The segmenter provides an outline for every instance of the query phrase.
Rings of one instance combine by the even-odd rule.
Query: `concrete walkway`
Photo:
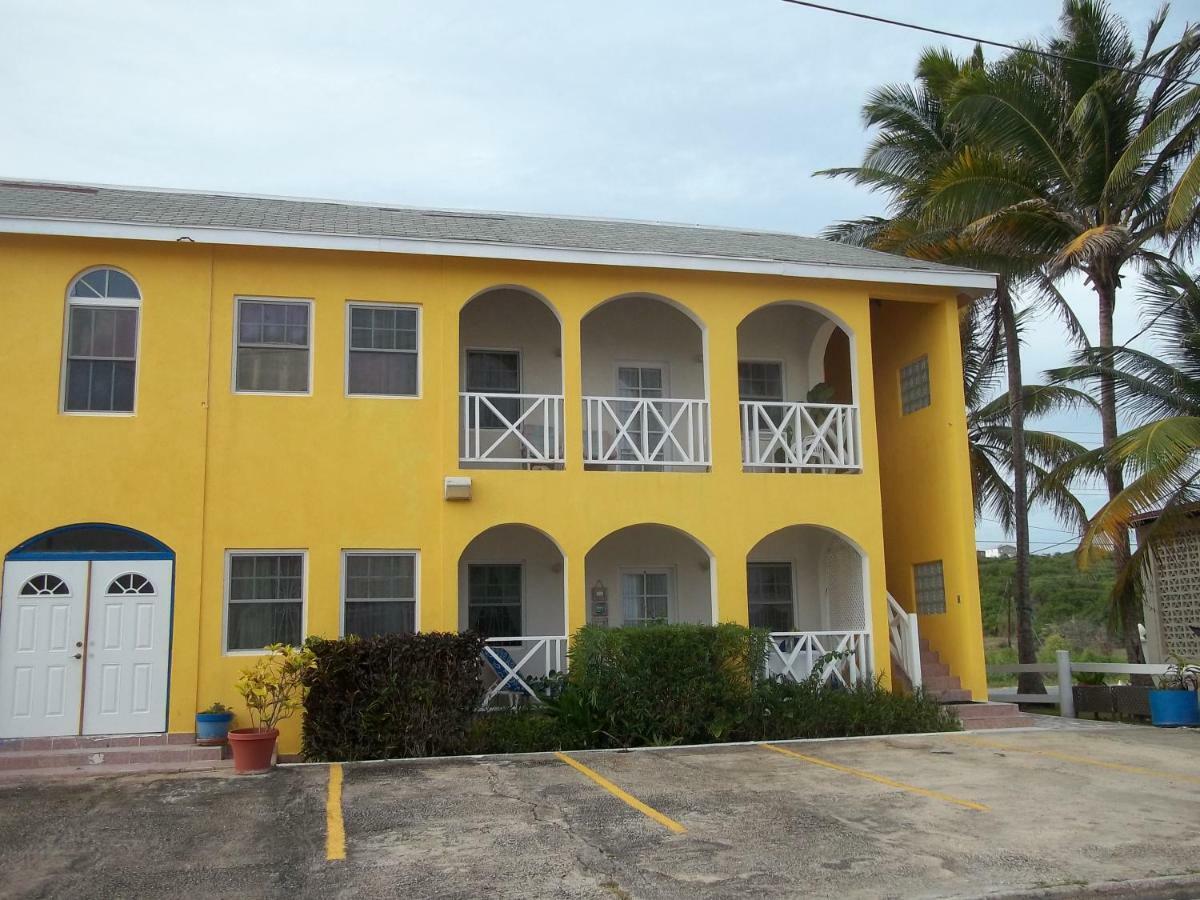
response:
[[[1108,724],[1079,726],[1064,722],[1048,727],[979,733],[560,755],[285,767],[268,776],[241,779],[227,774],[118,777],[0,786],[0,863],[6,897],[565,897],[612,898],[1097,896],[1200,897],[1200,733]]]

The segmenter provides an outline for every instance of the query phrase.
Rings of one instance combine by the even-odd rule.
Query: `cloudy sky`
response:
[[[605,2],[348,0],[337,2],[118,0],[0,0],[0,176],[295,195],[406,204],[639,218],[815,233],[832,221],[879,211],[879,200],[845,184],[812,177],[816,169],[856,163],[866,140],[858,112],[872,86],[909,78],[918,52],[940,38],[766,0],[609,0]],[[929,0],[843,0],[845,7],[1008,42],[1045,35],[1058,9],[1053,0],[969,0],[955,5]],[[1041,322],[1029,330],[1026,368],[1030,376],[1065,361],[1063,334],[1055,322]],[[1099,424],[1086,416],[1049,423],[1088,445],[1098,443]],[[1113,0],[1112,5],[1141,31],[1159,0]],[[1060,525],[1041,512],[1035,518],[1035,549],[1070,540]],[[1086,287],[1074,283],[1067,291],[1094,332],[1094,303]],[[1138,330],[1131,289],[1119,314],[1118,339]],[[978,534],[982,547],[1004,539],[999,526],[984,520]],[[1177,35],[1188,4],[1180,2],[1167,31]],[[961,54],[971,45],[949,42]]]

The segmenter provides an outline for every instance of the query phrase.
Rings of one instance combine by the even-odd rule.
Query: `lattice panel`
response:
[[[824,579],[824,587],[830,620],[829,626],[831,630],[865,630],[866,619],[861,557],[853,548],[838,539],[825,546],[822,562]]]
[[[1188,659],[1200,658],[1200,641],[1188,626],[1200,625],[1200,532],[1192,531],[1161,541],[1154,567],[1159,618],[1164,654],[1177,654]]]

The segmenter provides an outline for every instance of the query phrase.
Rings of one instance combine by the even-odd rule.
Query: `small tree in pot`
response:
[[[1151,720],[1154,725],[1162,727],[1181,726],[1200,726],[1200,706],[1197,699],[1197,690],[1200,685],[1200,666],[1189,663],[1178,656],[1174,656],[1166,671],[1158,680],[1157,688],[1150,691]]]
[[[252,668],[243,671],[234,686],[246,703],[252,727],[231,730],[228,736],[233,755],[235,771],[240,774],[259,774],[269,771],[273,764],[279,723],[302,709],[304,689],[302,681],[303,673],[314,666],[314,654],[307,648],[297,648],[281,644],[266,646],[267,655],[259,659]]]

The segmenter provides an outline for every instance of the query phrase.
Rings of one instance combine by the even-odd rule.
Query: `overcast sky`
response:
[[[601,3],[525,0],[498,2],[375,0],[330,2],[107,0],[103,3],[54,0],[0,0],[0,176],[293,195],[407,204],[652,219],[815,233],[835,220],[881,211],[879,200],[847,184],[811,177],[816,169],[857,163],[866,140],[858,112],[870,88],[908,79],[921,49],[942,42],[965,54],[972,45],[766,0],[607,0]],[[927,0],[843,0],[849,8],[1008,42],[1043,36],[1052,28],[1059,4],[1051,0],[966,0],[955,5]],[[1055,322],[1031,327],[1025,356],[1027,379],[1065,360],[1063,332]],[[1114,0],[1112,4],[1140,33],[1159,0]],[[1051,423],[1087,445],[1098,443],[1099,422],[1078,416]],[[1070,539],[1049,516],[1037,513],[1034,549]],[[1086,287],[1074,283],[1067,291],[1094,333],[1094,300]],[[1138,329],[1129,287],[1118,314],[1118,340]],[[983,547],[1004,539],[999,526],[984,520],[977,533]],[[1166,31],[1178,35],[1189,3],[1179,3]]]

